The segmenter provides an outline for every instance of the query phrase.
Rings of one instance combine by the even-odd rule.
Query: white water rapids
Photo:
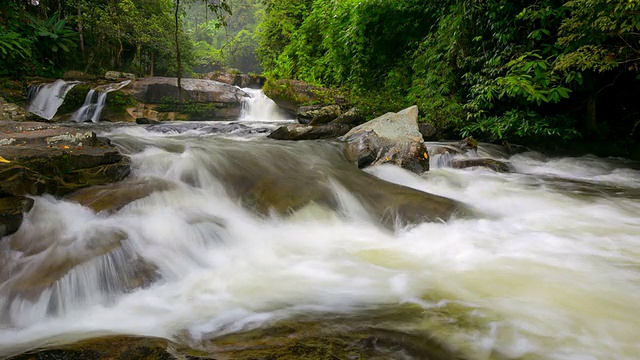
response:
[[[259,216],[239,204],[220,183],[212,169],[218,166],[240,166],[233,152],[277,166],[291,156],[322,167],[331,156],[331,148],[320,144],[267,141],[262,135],[212,134],[198,127],[182,133],[130,126],[108,130],[107,136],[133,159],[133,178],[169,182],[170,188],[133,202],[113,214],[96,213],[75,203],[40,196],[17,234],[0,242],[0,261],[20,262],[26,270],[52,258],[70,262],[92,252],[101,238],[123,235],[122,247],[82,263],[37,296],[7,296],[8,281],[0,286],[0,358],[38,347],[108,334],[155,336],[178,340],[186,335],[196,341],[255,328],[309,314],[349,314],[391,307],[418,306],[424,315],[395,329],[437,340],[466,359],[639,359],[640,355],[640,174],[633,162],[592,157],[548,159],[536,153],[524,153],[508,159],[515,172],[501,175],[485,169],[434,168],[421,177],[390,165],[368,169],[375,177],[458,200],[477,209],[476,217],[388,230],[365,213],[353,196],[336,186],[342,200],[339,211],[312,204],[288,216]],[[123,292],[117,288],[135,270],[133,258],[153,265],[161,278],[141,289]],[[10,241],[27,238],[47,249],[29,254],[9,250]],[[283,182],[291,175],[281,172]]]

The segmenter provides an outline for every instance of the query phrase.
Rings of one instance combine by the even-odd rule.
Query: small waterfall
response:
[[[62,104],[66,95],[79,81],[69,82],[59,79],[52,83],[34,86],[29,88],[28,96],[29,102],[26,108],[27,111],[48,120],[52,119],[55,115],[58,109]]]
[[[249,94],[250,98],[243,100],[242,111],[240,119],[242,121],[270,121],[287,120],[287,118],[279,109],[275,102],[269,98],[259,89],[243,88],[242,90]]]
[[[108,93],[118,90],[126,86],[130,83],[130,79],[122,82],[114,84],[110,84],[106,86],[93,89],[89,91],[81,108],[74,113],[72,120],[79,122],[86,122],[90,121],[94,123],[99,122],[102,111],[106,103],[106,100]],[[95,96],[97,92],[97,97]],[[96,99],[94,103],[94,98]]]

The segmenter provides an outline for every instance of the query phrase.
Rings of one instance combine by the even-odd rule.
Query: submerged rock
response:
[[[156,125],[162,123],[159,121],[143,117],[139,118],[137,118],[136,121],[137,124],[152,125]]]
[[[429,169],[429,158],[426,146],[421,134],[418,129],[418,109],[416,105],[396,113],[388,113],[355,128],[339,139],[345,143],[345,154],[348,160],[354,162],[360,167],[390,163],[394,164],[417,173],[421,173]]]
[[[280,127],[267,136],[272,139],[281,140],[306,140],[329,139],[334,139],[347,133],[350,129],[350,127],[346,125],[336,124],[327,124],[314,126],[310,125],[296,124],[291,124]]]
[[[118,210],[130,203],[148,196],[153,193],[173,189],[175,185],[165,180],[154,178],[127,180],[112,184],[100,186],[95,186],[79,190],[65,196],[65,199],[76,202],[92,209],[97,212],[104,211],[109,212],[113,212]]]
[[[343,191],[354,199],[370,215],[372,220],[377,221],[390,228],[429,221],[445,221],[456,215],[465,216],[471,212],[465,205],[456,201],[385,181],[358,169],[344,158],[339,147],[330,143],[304,142],[275,142],[256,148],[250,148],[227,144],[222,151],[224,155],[220,162],[207,164],[209,171],[220,181],[231,196],[239,199],[245,207],[259,214],[268,215],[274,212],[283,215],[290,214],[311,204],[315,204],[338,212],[346,205],[343,200]]]
[[[16,232],[22,222],[24,213],[28,212],[32,207],[34,202],[33,199],[21,196],[10,196],[6,197],[0,198],[0,237]]]
[[[452,167],[458,169],[468,168],[475,167],[483,167],[495,171],[495,172],[506,173],[511,171],[511,167],[506,163],[495,159],[487,158],[452,158],[451,163]]]

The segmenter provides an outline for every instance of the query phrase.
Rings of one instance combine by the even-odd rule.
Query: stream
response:
[[[212,353],[229,336],[284,327],[318,338],[342,338],[375,352],[368,358],[391,359],[603,359],[640,359],[640,165],[624,159],[606,159],[589,156],[574,158],[549,158],[531,151],[507,157],[498,146],[479,144],[478,155],[505,161],[514,171],[500,174],[484,168],[453,169],[438,156],[431,156],[431,170],[420,176],[394,166],[377,166],[364,171],[386,181],[460,201],[474,209],[474,216],[434,222],[391,227],[382,225],[341,182],[344,170],[337,148],[330,141],[291,142],[268,140],[266,134],[288,121],[256,91],[241,119],[231,122],[166,123],[147,126],[124,124],[80,124],[106,137],[133,160],[130,180],[150,184],[163,184],[162,189],[112,212],[95,212],[76,203],[47,196],[37,197],[19,232],[0,242],[0,262],[19,264],[21,271],[0,273],[0,359],[26,351],[110,335],[127,335],[163,338],[186,347]],[[311,202],[286,214],[255,210],[237,195],[243,189],[237,178],[223,178],[230,173],[269,179],[261,187],[274,189],[325,187],[335,194],[335,205]],[[75,265],[57,278],[33,280],[26,275],[31,270],[54,275],[65,262]],[[143,267],[153,273],[141,286],[129,286]],[[434,343],[448,355],[440,355],[426,344]],[[28,250],[16,251],[16,243],[27,243]]]

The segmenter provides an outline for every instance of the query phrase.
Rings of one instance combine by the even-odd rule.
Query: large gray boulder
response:
[[[426,146],[418,127],[418,109],[416,105],[396,113],[388,113],[366,123],[354,128],[338,140],[345,142],[345,155],[348,160],[355,163],[360,167],[389,163],[394,164],[417,173],[421,173],[429,170],[429,158]]]
[[[243,99],[249,97],[249,95],[235,86],[212,80],[192,79],[188,78],[181,80],[184,100],[188,100],[195,103],[212,103],[224,107],[241,107]],[[165,98],[174,99],[178,99],[178,95],[177,78],[159,77],[137,79],[124,91],[132,94],[137,101],[149,104],[155,104],[163,102]]]

